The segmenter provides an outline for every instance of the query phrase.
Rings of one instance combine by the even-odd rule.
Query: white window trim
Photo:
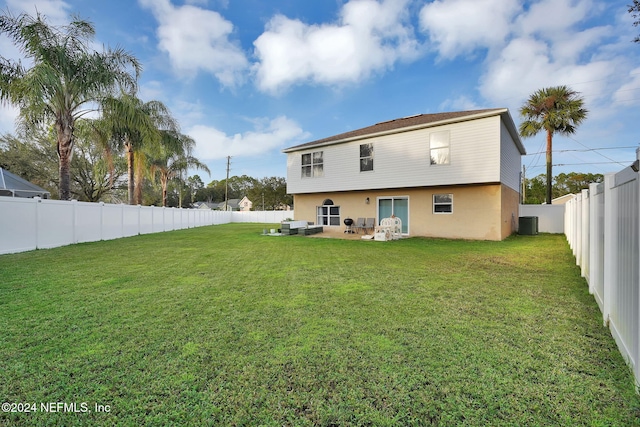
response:
[[[316,208],[316,224],[329,227],[340,227],[342,223],[341,220],[341,209],[340,205],[318,205]],[[318,213],[319,208],[324,208],[322,207],[327,207],[327,215],[322,215]],[[338,225],[330,225],[331,219],[338,217]],[[338,208],[338,215],[332,215],[331,213],[331,208]],[[328,224],[324,225],[319,219],[326,216]]]
[[[301,166],[300,170],[302,179],[308,179],[319,178],[324,177],[324,155],[323,151],[316,151],[312,152],[302,153],[300,158],[301,160]],[[314,163],[314,154],[318,154],[316,153],[321,153],[322,161],[321,163]],[[302,160],[305,155],[310,155],[311,163],[307,164],[302,163]],[[315,175],[316,165],[322,165],[322,174],[318,175]],[[310,168],[311,172],[310,176],[306,176],[303,172],[306,167]]]
[[[431,132],[429,135],[429,165],[436,167],[443,166],[447,166],[451,164],[451,135],[449,130],[443,130],[445,131]],[[449,149],[448,150],[448,162],[444,163],[432,163],[432,150],[440,150],[445,148]],[[432,136],[436,134],[440,134],[441,133],[447,133],[447,145],[442,147],[432,147],[431,140]]]
[[[359,160],[358,165],[360,174],[361,173],[370,173],[374,172],[375,168],[374,163],[374,156],[375,152],[374,150],[373,143],[362,143],[361,145],[360,143],[358,147],[359,151]],[[370,144],[372,148],[372,152],[371,156],[364,157],[360,156],[360,147],[366,144]],[[361,163],[363,159],[371,159],[372,163],[373,166],[371,170],[362,170],[362,163]]]
[[[453,193],[441,193],[437,194],[433,194],[432,197],[432,213],[436,215],[448,215],[453,214],[453,204],[454,202]],[[449,195],[451,199],[451,203],[436,203],[435,198],[435,197],[441,195]],[[445,205],[450,205],[451,207],[451,211],[449,212],[437,212],[436,210],[436,206],[447,206]]]

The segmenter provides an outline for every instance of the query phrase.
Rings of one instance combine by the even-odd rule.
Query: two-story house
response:
[[[343,226],[344,218],[375,217],[378,224],[382,218],[394,215],[402,220],[402,235],[489,240],[502,240],[517,230],[520,193],[521,158],[525,151],[508,108],[418,115],[389,121],[285,149],[287,156],[287,192],[293,195],[295,218],[338,229]]]

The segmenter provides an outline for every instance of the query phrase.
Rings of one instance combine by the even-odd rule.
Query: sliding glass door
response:
[[[378,224],[382,218],[387,218],[394,215],[402,220],[402,234],[408,234],[409,226],[409,197],[382,197],[378,199]]]

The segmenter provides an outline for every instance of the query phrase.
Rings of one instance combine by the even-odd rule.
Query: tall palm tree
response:
[[[35,18],[25,13],[15,16],[8,13],[0,17],[0,33],[8,36],[32,65],[31,68],[24,68],[21,62],[0,58],[0,100],[19,106],[22,122],[27,126],[53,124],[57,137],[57,152],[59,157],[60,199],[70,200],[70,166],[74,143],[74,126],[77,119],[97,107],[106,95],[113,94],[116,90],[135,91],[141,67],[137,59],[126,51],[119,49],[97,52],[88,47],[96,32],[92,23],[74,17],[69,25],[58,27],[50,26],[44,17],[38,13]]]
[[[167,107],[161,101],[154,101],[144,102],[131,94],[123,94],[119,97],[106,99],[103,105],[103,118],[107,124],[111,143],[116,149],[125,151],[128,165],[128,192],[129,204],[141,204],[142,176],[144,161],[144,149],[150,150],[152,146],[159,151],[162,140],[162,130],[177,131],[178,125]]]
[[[162,142],[160,150],[151,158],[151,170],[152,174],[159,173],[162,192],[163,207],[167,205],[167,189],[169,180],[178,177],[185,171],[190,168],[200,169],[210,173],[208,167],[192,155],[192,150],[195,145],[195,141],[189,136],[172,131],[162,131]]]
[[[536,135],[541,131],[546,131],[547,140],[546,151],[546,203],[551,205],[552,195],[552,140],[554,134],[569,135],[574,134],[577,128],[587,118],[588,110],[583,107],[584,101],[580,94],[563,85],[541,89],[532,94],[520,110],[520,114],[523,120],[519,127],[519,132],[522,137],[531,137]]]

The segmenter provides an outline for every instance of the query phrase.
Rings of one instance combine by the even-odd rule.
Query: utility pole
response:
[[[227,165],[226,172],[225,191],[225,209],[223,210],[227,211],[228,209],[228,185],[230,166],[230,162],[231,156],[227,156]]]

